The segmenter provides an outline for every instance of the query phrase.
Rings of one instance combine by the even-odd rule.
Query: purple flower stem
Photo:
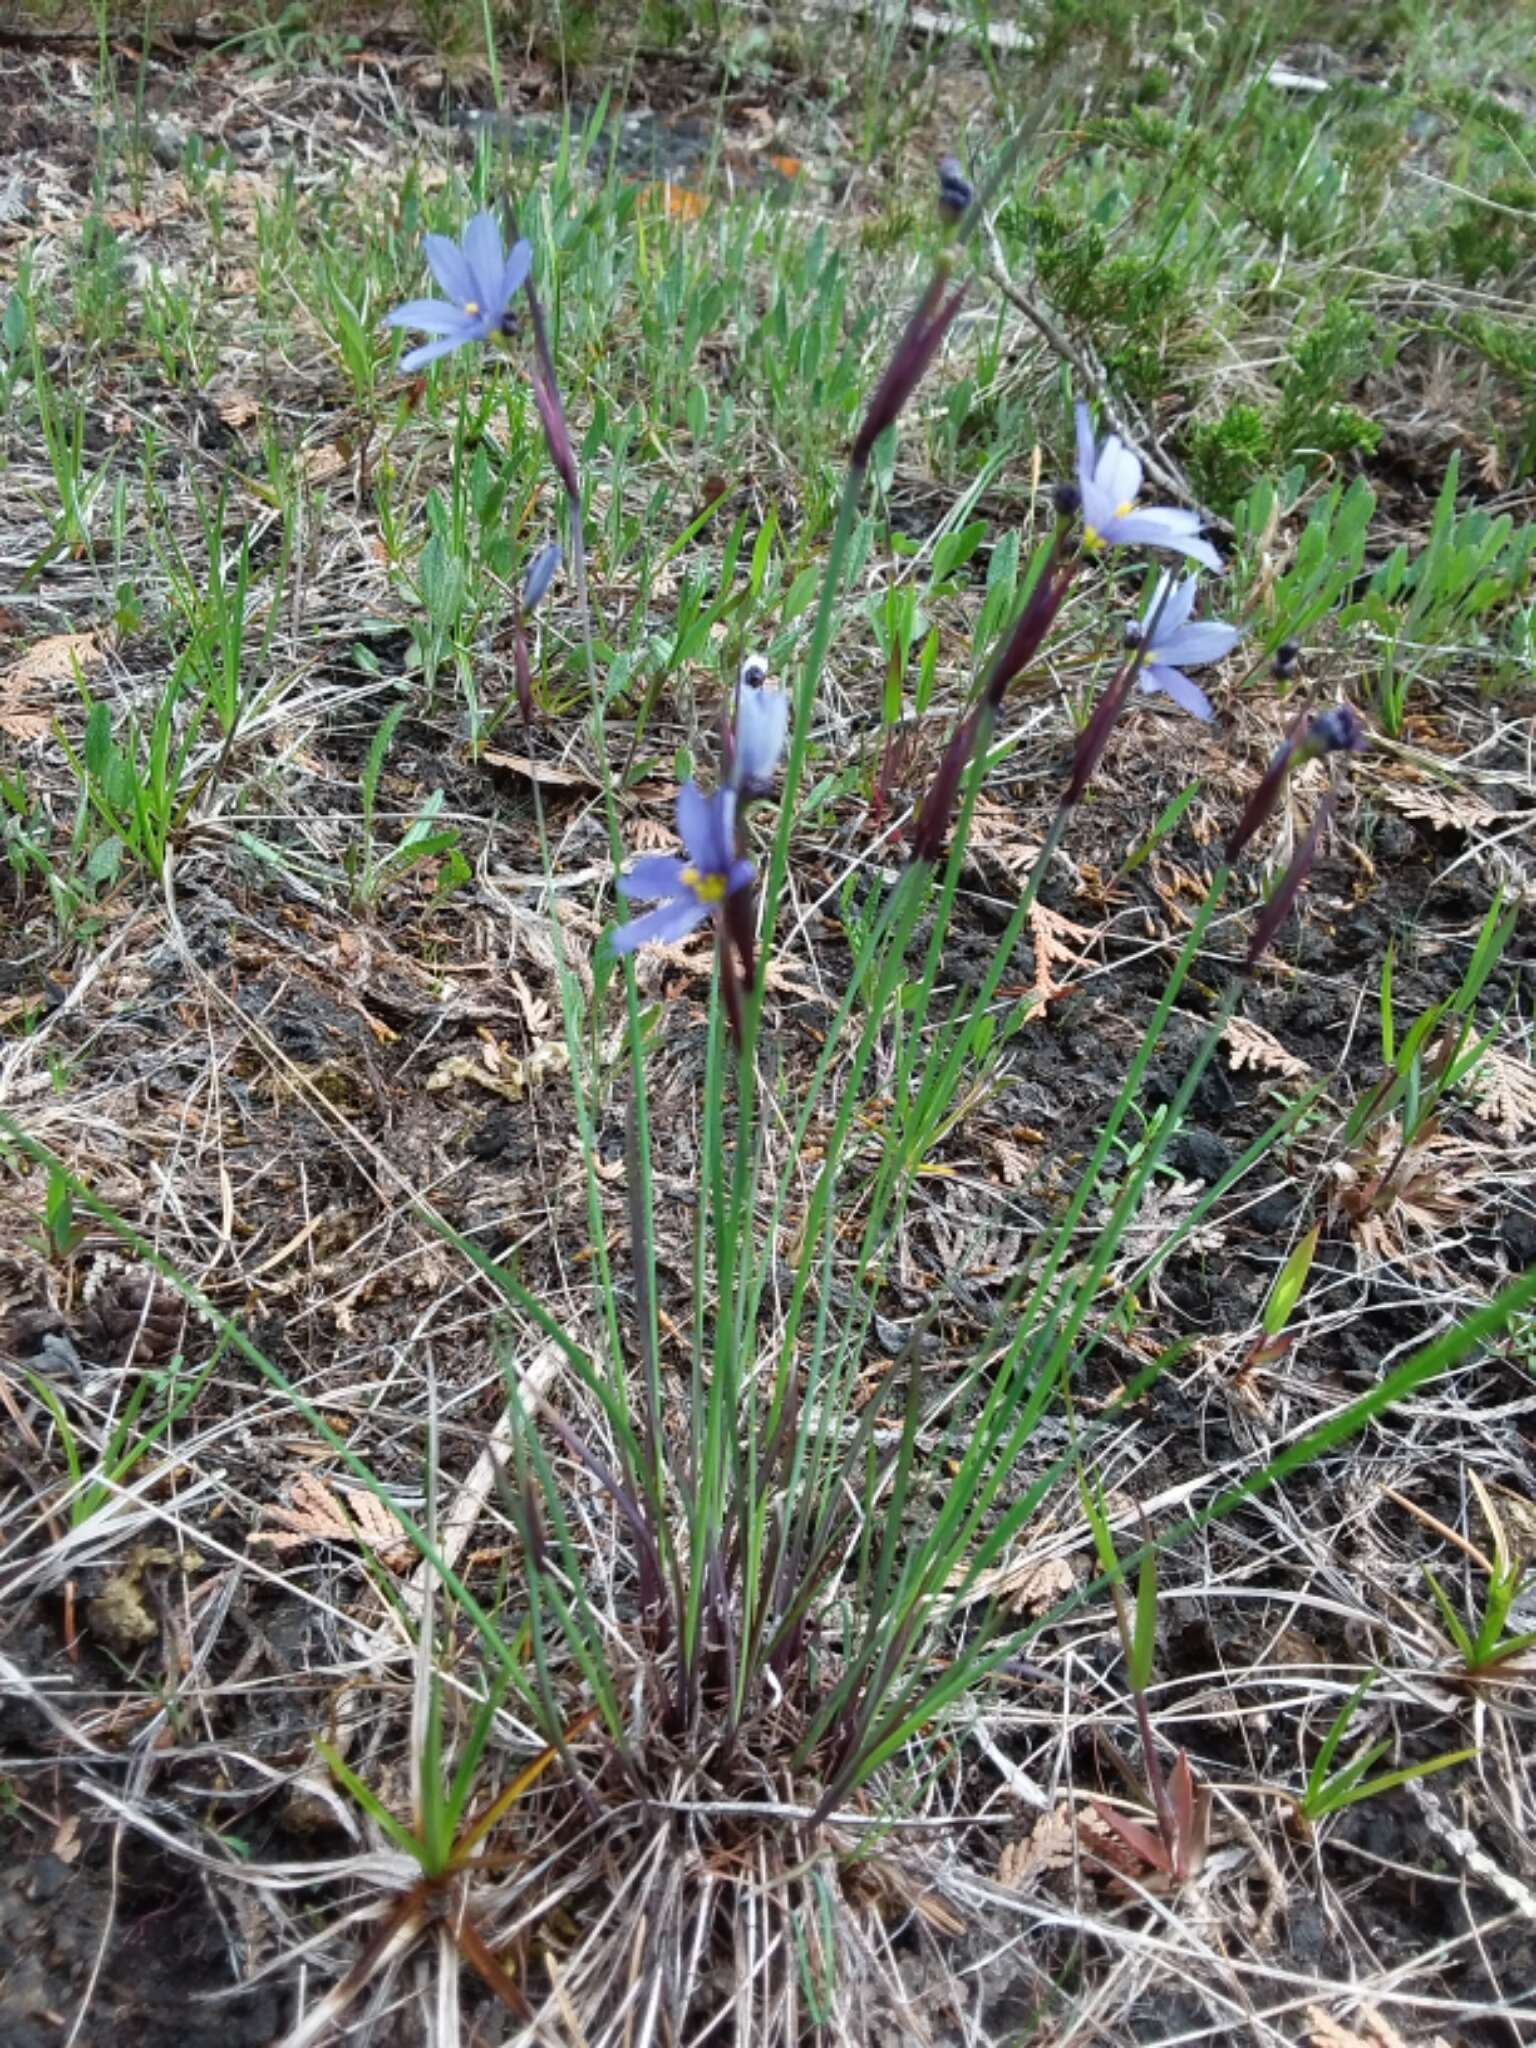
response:
[[[551,462],[560,478],[572,507],[573,523],[580,518],[580,487],[541,304],[530,275],[524,283],[535,345],[535,363],[531,382]]]
[[[1242,971],[1251,976],[1264,952],[1288,917],[1314,860],[1322,836],[1337,806],[1339,787],[1336,779],[1324,795],[1308,832],[1295,852],[1285,875],[1272,894],[1256,924]]]
[[[739,1049],[742,1045],[744,1025],[742,1006],[743,980],[738,975],[733,945],[732,920],[723,905],[715,920],[716,944],[719,982],[733,1039]],[[750,896],[749,888],[734,892],[737,897]],[[751,982],[749,977],[746,984],[750,990]]]
[[[1129,656],[1100,699],[1081,734],[1074,755],[1068,786],[1062,801],[1064,810],[1072,808],[1085,793],[1107,745],[1114,726],[1136,686],[1137,679],[1146,660],[1169,591],[1165,586],[1162,598]]]
[[[517,700],[526,736],[531,734],[535,710],[532,689],[531,663],[520,609],[513,621],[513,657]]]
[[[1057,525],[1050,553],[1014,625],[989,668],[980,699],[952,736],[913,822],[912,859],[935,862],[941,857],[967,766],[988,745],[1009,684],[1033,662],[1054,622],[1081,557],[1074,556],[1061,566],[1060,559],[1071,522],[1061,518]]]
[[[1274,752],[1263,776],[1254,789],[1225,847],[1224,858],[1229,866],[1233,864],[1274,811],[1292,764],[1295,751],[1307,726],[1308,714],[1305,704],[1291,724],[1282,743]]]

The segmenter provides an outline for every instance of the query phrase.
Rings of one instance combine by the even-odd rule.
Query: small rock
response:
[[[1280,1191],[1263,1198],[1247,1211],[1244,1219],[1255,1232],[1268,1236],[1278,1236],[1287,1229],[1296,1213],[1299,1198],[1293,1191]]]
[[[1515,1209],[1504,1221],[1502,1228],[1503,1243],[1513,1271],[1522,1273],[1536,1264],[1536,1216]]]
[[[1171,1141],[1166,1155],[1169,1162],[1180,1174],[1212,1185],[1229,1170],[1232,1160],[1230,1146],[1215,1134],[1195,1126],[1180,1132]]]
[[[36,1859],[28,1873],[28,1890],[33,1901],[39,1903],[51,1901],[69,1884],[72,1874],[71,1867],[55,1854],[48,1852]]]
[[[151,153],[159,164],[168,169],[176,169],[181,165],[191,134],[190,128],[182,122],[168,119],[154,125],[150,132],[149,140]]]

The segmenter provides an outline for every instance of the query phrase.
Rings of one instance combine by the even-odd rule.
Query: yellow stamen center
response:
[[[1120,503],[1115,509],[1114,517],[1118,519],[1128,516],[1134,510],[1134,501],[1128,500]]]
[[[481,310],[480,305],[475,300],[465,301],[463,311],[469,316],[475,316],[479,314]]]
[[[1091,526],[1085,525],[1083,537],[1083,545],[1090,549],[1096,549],[1103,546],[1102,536]]]
[[[725,877],[717,874],[702,874],[696,867],[688,866],[682,870],[681,880],[700,902],[713,905],[723,899],[726,889]]]

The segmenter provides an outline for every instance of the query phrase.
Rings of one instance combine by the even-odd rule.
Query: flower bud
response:
[[[544,545],[533,557],[526,571],[521,593],[522,610],[526,613],[532,612],[545,596],[562,563],[562,552],[558,544],[551,542]]]
[[[951,224],[958,223],[973,202],[975,197],[974,186],[966,176],[958,159],[952,155],[943,155],[938,162],[938,202],[941,218]]]
[[[1313,755],[1340,752],[1361,753],[1367,744],[1367,733],[1363,722],[1352,706],[1342,703],[1319,712],[1311,719],[1303,746]]]
[[[941,267],[934,275],[909,320],[887,368],[873,394],[852,450],[851,461],[857,471],[866,467],[875,441],[898,417],[937,352],[960,309],[966,287],[962,282],[947,299],[943,298],[945,271]]]
[[[527,298],[535,345],[535,358],[531,384],[550,459],[573,507],[580,506],[580,489],[574,455],[569,438],[541,305],[530,276],[523,287]]]
[[[727,741],[727,779],[744,803],[770,797],[788,729],[789,698],[783,691],[766,687],[767,664],[758,657],[749,657],[742,665]]]

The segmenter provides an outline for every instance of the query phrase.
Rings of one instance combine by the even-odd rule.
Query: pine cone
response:
[[[182,1300],[153,1273],[103,1260],[84,1286],[79,1342],[84,1355],[99,1365],[163,1364],[181,1347],[186,1319]]]

